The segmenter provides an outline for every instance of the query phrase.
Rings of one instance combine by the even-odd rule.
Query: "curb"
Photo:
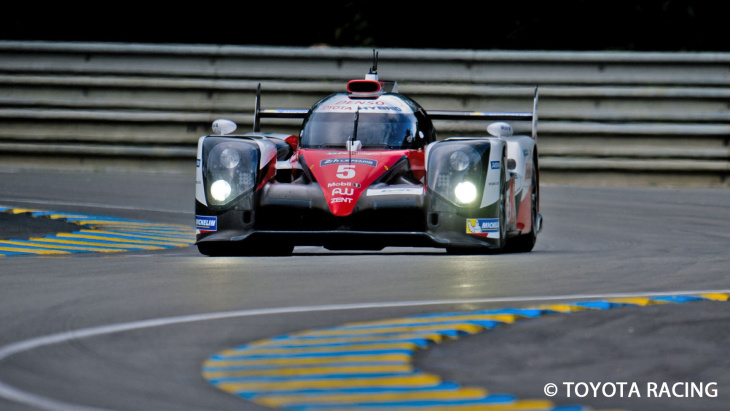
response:
[[[162,224],[98,215],[6,207],[0,206],[0,213],[21,214],[34,218],[44,218],[63,221],[79,225],[81,229],[68,233],[59,233],[40,238],[0,240],[0,256],[45,255],[66,255],[78,253],[100,252],[104,253],[140,250],[155,250],[191,246],[195,241],[195,231],[190,227],[168,224]]]
[[[703,301],[728,301],[730,294],[715,293],[711,294],[621,298],[539,306],[532,308],[509,308],[485,311],[436,313],[385,320],[349,323],[329,328],[308,330],[258,341],[222,351],[208,358],[202,366],[202,377],[217,388],[264,406],[296,411],[313,410],[440,410],[507,410],[586,411],[591,409],[581,405],[557,406],[547,399],[521,399],[509,394],[491,393],[481,387],[462,387],[457,382],[443,381],[439,376],[414,369],[412,362],[416,350],[428,348],[443,341],[475,334],[517,321],[552,315],[594,310],[607,310],[629,306],[642,306]]]

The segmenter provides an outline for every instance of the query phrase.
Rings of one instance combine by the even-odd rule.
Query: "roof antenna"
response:
[[[378,51],[377,53],[375,49],[373,49],[373,64],[365,78],[367,80],[378,80],[377,70],[378,58]]]

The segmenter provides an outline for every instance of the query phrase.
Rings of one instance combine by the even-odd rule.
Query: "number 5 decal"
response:
[[[355,166],[353,165],[339,165],[338,168],[337,172],[336,177],[343,179],[350,179],[355,177]]]

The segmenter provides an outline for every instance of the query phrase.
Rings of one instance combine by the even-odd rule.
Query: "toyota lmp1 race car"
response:
[[[323,98],[307,110],[264,110],[260,108],[260,84],[256,96],[253,132],[234,136],[236,124],[228,119],[216,120],[213,124],[214,135],[200,137],[197,148],[196,209],[197,248],[204,255],[288,255],[297,246],[322,246],[331,250],[379,250],[388,246],[439,247],[453,253],[527,252],[532,250],[542,223],[539,207],[539,177],[536,138],[538,96],[536,87],[532,112],[485,112],[427,111],[409,97],[397,93],[397,83],[380,81],[377,74],[377,56],[374,52],[374,64],[365,78],[348,81],[346,91]],[[437,138],[432,120],[495,121],[486,128],[490,136]],[[303,119],[299,135],[260,132],[261,118]],[[532,122],[532,136],[514,136],[510,120]]]

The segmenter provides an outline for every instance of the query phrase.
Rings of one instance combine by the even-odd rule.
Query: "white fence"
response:
[[[329,93],[343,90],[347,80],[364,77],[372,62],[372,49],[271,48],[238,46],[18,42],[0,41],[0,162],[16,166],[53,162],[74,165],[132,162],[138,166],[193,160],[197,137],[207,133],[212,120],[223,117],[235,120],[244,131],[252,128],[256,84],[262,83],[262,108],[305,108]],[[410,95],[427,110],[531,111],[533,86],[539,86],[539,145],[544,181],[601,183],[609,181],[631,184],[730,186],[730,53],[632,53],[475,51],[379,49],[379,78],[398,81],[400,92]],[[439,136],[484,135],[487,123],[437,122]],[[290,120],[264,120],[262,130],[298,133],[298,124]],[[515,124],[517,129],[529,129],[529,124]]]

